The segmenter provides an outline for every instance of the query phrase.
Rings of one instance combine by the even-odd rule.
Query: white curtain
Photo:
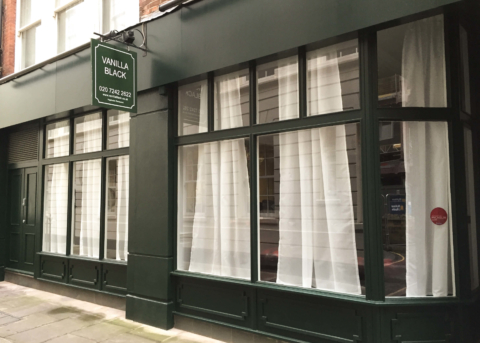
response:
[[[128,253],[128,220],[129,198],[129,156],[122,156],[118,158],[117,165],[117,199],[116,238],[116,259],[126,261]]]
[[[308,71],[307,88],[307,112],[309,116],[329,113],[343,111],[342,91],[341,87],[339,67],[337,55],[337,45],[333,45],[327,47],[315,50],[307,53],[307,67]]]
[[[449,157],[447,124],[442,122],[404,122],[403,127],[404,153],[406,177],[405,181],[407,208],[406,224],[407,258],[406,272],[407,296],[415,297],[428,295],[443,296],[454,294],[452,253]],[[414,22],[408,25],[404,40],[402,63],[402,79],[403,107],[446,107],[445,60],[443,16],[440,15]],[[443,225],[434,225],[430,218],[431,211],[438,207],[444,208],[448,215],[448,221]]]
[[[58,164],[45,167],[45,197],[44,212],[43,235],[43,251],[54,253],[66,254],[67,217],[68,203],[68,163]],[[69,126],[63,126],[64,122],[53,124],[54,128],[47,130],[47,140],[52,143],[47,144],[47,157],[57,157],[69,155]],[[55,126],[63,125],[59,127]]]
[[[98,258],[99,254],[100,222],[100,209],[101,205],[100,200],[101,186],[100,188],[101,178],[101,160],[91,160],[76,163],[81,165],[76,171],[77,173],[81,172],[81,187],[76,191],[81,193],[80,234],[80,255],[83,256]]]
[[[446,107],[446,80],[443,14],[438,16],[432,17],[414,22],[408,25],[404,39],[402,62],[402,72],[403,80],[402,85],[403,103],[403,107]]]
[[[76,145],[75,152],[78,153],[85,153],[99,151],[102,149],[102,117],[100,113],[96,113],[79,118],[84,121],[76,124],[76,134],[77,136],[75,140]],[[83,146],[80,145],[78,141],[78,136],[83,132]]]
[[[405,122],[403,128],[404,132],[405,180],[407,209],[406,222],[406,255],[407,259],[406,270],[407,296],[414,297],[431,295],[436,296],[446,296],[454,293],[453,276],[453,263],[451,228],[452,230],[450,192],[448,133],[447,124],[443,122]],[[444,225],[435,225],[430,218],[430,212],[436,208],[443,208],[447,213],[448,219]]]
[[[241,92],[242,82],[244,82],[246,71],[240,71],[216,77],[215,80],[215,104],[214,108],[215,116],[215,129],[229,129],[244,126],[241,107]]]
[[[191,255],[189,271],[246,279],[250,279],[250,194],[247,156],[245,146],[245,138],[225,141],[206,143],[198,146],[198,162],[195,212],[193,222]],[[240,92],[235,90],[238,84],[234,79],[224,79],[216,89],[219,100],[220,113],[222,114],[221,127],[223,129],[241,126]]]
[[[298,102],[299,104],[298,83],[298,61],[297,56],[286,58],[278,61],[278,66],[277,70],[279,83],[279,94],[278,98],[279,106],[279,119],[282,120],[298,118],[299,114],[299,109]]]
[[[280,134],[280,222],[279,257],[277,277],[277,283],[355,294],[361,294],[356,251],[353,208],[346,140],[345,125],[284,133]],[[313,79],[318,84],[311,84],[311,100],[315,113],[324,113],[334,110],[342,110],[342,102],[338,62],[335,58],[327,61],[324,57],[313,59],[315,66]],[[280,94],[290,94],[288,88],[292,86],[291,82],[283,82],[284,78],[280,78]],[[280,120],[289,115],[287,106],[280,106]],[[330,48],[325,48],[319,55],[323,57]],[[286,98],[280,100],[281,104],[290,100]]]
[[[129,146],[130,138],[130,113],[120,111],[118,115],[118,128],[119,132],[118,141],[118,148],[128,147]]]
[[[68,205],[68,163],[49,166],[45,167],[45,197],[44,210],[43,233],[43,241],[42,250],[46,252],[66,254],[67,219]]]

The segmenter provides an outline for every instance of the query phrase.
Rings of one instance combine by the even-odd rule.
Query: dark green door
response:
[[[8,220],[9,222],[7,267],[14,269],[33,273],[34,268],[35,247],[38,219],[36,215],[37,210],[36,206],[37,180],[37,168],[26,168],[22,169],[11,170],[9,174],[9,209]]]

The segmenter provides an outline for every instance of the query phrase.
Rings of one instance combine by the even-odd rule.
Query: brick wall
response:
[[[170,1],[171,0],[139,0],[140,6],[140,18],[141,20],[152,13],[158,11],[158,6],[163,3]]]
[[[2,68],[0,75],[3,77],[13,73],[14,72],[15,56],[15,42],[16,20],[16,0],[3,0],[2,17],[2,60],[0,61],[0,65]]]

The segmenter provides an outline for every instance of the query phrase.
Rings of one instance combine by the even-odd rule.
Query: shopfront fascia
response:
[[[174,314],[286,340],[316,342],[469,342],[478,312],[478,287],[472,290],[471,245],[467,223],[468,210],[464,139],[464,127],[472,129],[476,198],[478,204],[478,127],[477,123],[478,101],[472,96],[470,115],[465,112],[460,46],[461,24],[469,36],[469,70],[471,95],[479,88],[479,67],[472,62],[479,58],[477,28],[478,9],[468,2],[430,1],[400,3],[391,1],[341,2],[282,1],[274,6],[268,1],[236,1],[228,2],[204,0],[147,23],[148,56],[138,55],[138,113],[130,116],[130,147],[90,153],[88,159],[107,161],[111,157],[130,154],[130,192],[128,264],[82,258],[42,252],[42,219],[33,230],[35,254],[32,269],[34,277],[126,296],[127,318],[164,328],[172,328]],[[347,125],[356,126],[359,155],[361,198],[361,227],[364,242],[363,277],[359,293],[326,291],[314,288],[297,287],[266,281],[262,276],[260,223],[257,219],[261,212],[268,218],[270,193],[258,207],[256,201],[261,184],[256,177],[262,155],[256,144],[272,135]],[[452,231],[454,295],[440,296],[396,297],[388,296],[385,272],[383,205],[379,200],[386,186],[379,181],[392,170],[402,173],[402,164],[379,160],[380,135],[395,135],[395,124],[400,122],[445,123],[450,187]],[[179,205],[180,169],[178,151],[189,147],[247,138],[250,209],[248,278],[234,278],[195,272],[181,266],[178,259]],[[4,166],[0,173],[2,184],[11,184],[12,170],[38,168],[35,218],[44,218],[44,167],[51,164],[45,157],[45,131],[48,125],[67,120],[74,126],[77,119],[100,111],[104,125],[108,117],[107,111],[90,106],[89,53],[88,49],[0,86],[2,147],[7,147],[11,132],[26,129],[18,124],[33,121],[38,133],[39,160],[7,164],[8,148],[1,149],[0,154]],[[378,33],[400,25],[443,15],[445,51],[445,106],[402,108],[378,105]],[[352,40],[357,42],[358,66],[358,104],[349,109],[316,116],[308,116],[307,86],[308,53]],[[298,118],[261,123],[258,116],[257,67],[284,57],[293,57],[298,60]],[[245,80],[250,80],[246,90],[248,123],[217,129],[214,90],[217,78],[246,69]],[[179,136],[179,89],[204,80],[208,90],[205,132]],[[72,153],[69,157],[58,157],[56,162],[73,164],[85,159]],[[7,225],[2,225],[0,246],[9,246]],[[7,222],[7,198],[1,196],[3,223]],[[0,257],[12,269],[7,253]]]

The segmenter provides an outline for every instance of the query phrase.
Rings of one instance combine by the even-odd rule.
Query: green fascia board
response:
[[[350,32],[461,1],[460,0],[278,0],[203,0],[146,23],[148,54],[138,53],[138,91],[145,90],[232,65]],[[91,100],[90,49],[86,49],[0,86],[0,128],[88,106]]]

